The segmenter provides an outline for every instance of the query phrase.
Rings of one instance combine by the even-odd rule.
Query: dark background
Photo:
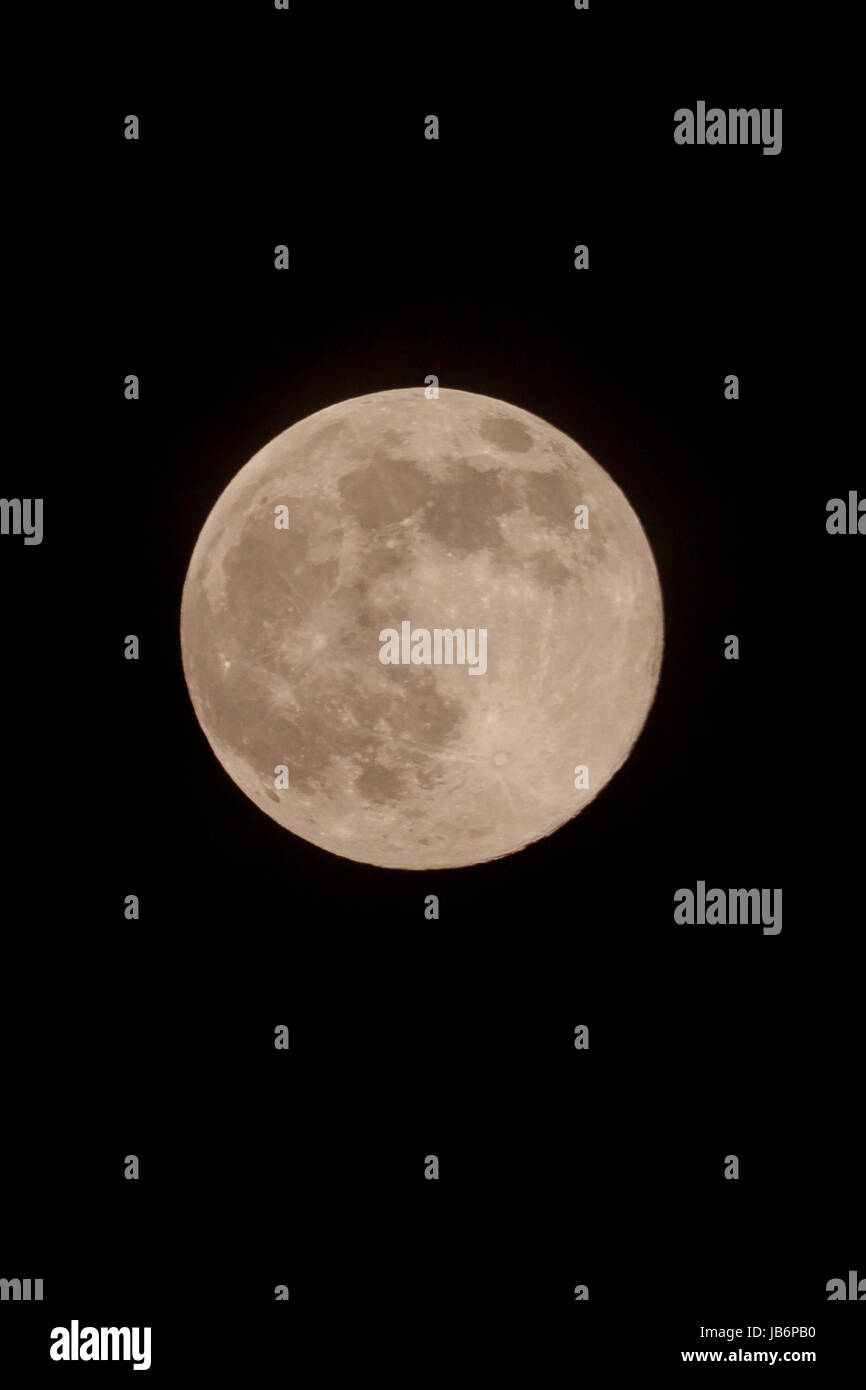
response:
[[[36,103],[15,165],[34,174],[35,200],[19,204],[7,276],[29,290],[14,337],[3,495],[45,497],[44,545],[3,537],[5,781],[0,1277],[44,1277],[45,1303],[1,1305],[0,1359],[27,1377],[129,1376],[130,1367],[54,1366],[46,1352],[55,1323],[153,1325],[154,1379],[373,1375],[390,1384],[514,1372],[547,1384],[576,1369],[676,1368],[703,1326],[813,1325],[820,1371],[862,1358],[862,1311],[826,1300],[826,1280],[866,1270],[856,1093],[862,1058],[858,643],[863,539],[826,535],[826,501],[864,483],[841,419],[849,382],[819,321],[845,253],[844,231],[827,247],[816,208],[831,182],[807,93],[783,60],[791,22],[777,6],[530,8],[345,9],[292,2],[292,10],[156,6],[72,22],[70,96],[61,118]],[[661,575],[667,636],[659,694],[629,762],[579,818],[516,856],[468,870],[409,873],[355,865],[290,836],[243,797],[212,756],[185,693],[178,639],[180,590],[197,533],[220,491],[257,449],[296,420],[344,398],[425,380],[524,406],[577,439],[620,484],[643,522]],[[677,927],[672,893],[697,881],[784,888],[784,929]],[[676,147],[672,112],[697,103],[784,108],[783,149]],[[123,401],[126,373],[141,376],[142,401]],[[122,660],[125,634],[140,635],[142,660]],[[123,920],[125,894],[141,895],[141,921]],[[141,117],[140,143],[122,139],[127,113]],[[273,246],[286,242],[292,270],[273,270]],[[290,1052],[272,1049],[277,1023],[291,1027]],[[440,1156],[440,1182],[423,1180],[425,1154]],[[122,1178],[126,1153],[141,1158],[139,1183]],[[589,244],[590,271],[573,270],[575,244]],[[441,118],[439,143],[422,138],[427,113]],[[740,635],[740,661],[723,660],[726,634]],[[726,1154],[740,1155],[740,1181],[723,1180]],[[741,400],[723,399],[727,373],[739,374]],[[590,1051],[572,1047],[578,1023],[590,1026]],[[428,893],[440,895],[440,921],[422,915]]]

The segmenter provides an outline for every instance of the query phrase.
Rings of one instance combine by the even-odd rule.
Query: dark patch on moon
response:
[[[279,531],[265,518],[244,528],[240,541],[226,555],[223,566],[227,605],[230,612],[249,626],[277,617],[302,614],[317,595],[334,585],[340,564],[336,558],[312,564],[305,556],[311,540],[306,532],[296,531],[288,544],[285,532]]]
[[[369,801],[379,805],[398,802],[406,788],[406,777],[398,770],[381,763],[374,758],[371,762],[365,765],[355,782],[356,789]]]
[[[360,687],[353,668],[336,675],[318,667],[302,690],[303,718],[288,720],[285,734],[291,748],[290,783],[302,790],[331,789],[332,760],[344,757],[363,769],[354,782],[367,798],[378,803],[399,802],[408,783],[416,784],[421,773],[436,773],[436,754],[459,736],[464,708],[440,694],[430,671],[407,667],[384,668],[375,690]]]
[[[428,494],[429,480],[410,461],[398,460],[379,454],[370,462],[343,475],[338,484],[343,502],[348,512],[364,527],[377,529],[387,524],[407,518],[422,506]]]
[[[489,546],[501,550],[503,546],[502,532],[497,517],[512,509],[514,504],[513,494],[507,494],[496,471],[480,471],[462,461],[452,465],[447,482],[428,483],[423,525],[424,532],[443,543],[452,553],[467,554]]]
[[[509,452],[526,453],[531,449],[533,442],[531,433],[522,422],[510,418],[491,415],[482,423],[479,434],[487,441]]]
[[[528,480],[525,497],[526,504],[534,514],[559,527],[573,528],[574,516],[574,507],[585,500],[576,494],[581,490],[574,479],[568,478],[561,472],[537,473]]]
[[[546,589],[558,589],[567,583],[571,577],[570,573],[554,556],[544,552],[538,552],[530,557],[529,566],[535,581]]]

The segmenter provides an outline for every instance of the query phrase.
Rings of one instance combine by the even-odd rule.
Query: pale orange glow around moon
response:
[[[385,391],[344,401],[304,419],[273,439],[240,470],[215,503],[194,548],[183,591],[181,625],[183,667],[196,715],[220,764],[253,802],[286,829],[335,854],[371,864],[411,869],[470,865],[507,855],[552,832],[584,808],[625,761],[645,721],[658,681],[663,641],[661,592],[652,553],[640,523],[621,490],[576,442],[534,415],[494,398],[444,388],[429,400],[423,387]],[[486,630],[486,671],[465,664],[382,664],[380,633],[409,621],[412,630]],[[575,528],[577,507],[586,507],[586,529]],[[279,508],[287,508],[288,526],[278,529]]]

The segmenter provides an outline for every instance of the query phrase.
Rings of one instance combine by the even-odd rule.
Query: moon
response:
[[[574,440],[532,413],[497,399],[461,390],[420,387],[382,391],[339,402],[292,425],[255,453],[219,496],[198,537],[186,574],[181,605],[181,649],[185,678],[197,718],[221,766],[254,804],[290,832],[338,856],[382,867],[412,870],[468,866],[509,855],[548,835],[584,809],[626,760],[643,726],[657,687],[663,646],[663,601],[652,551],[638,518],[614,480]],[[381,633],[409,621],[413,644],[422,630],[462,630],[477,656],[486,631],[486,670],[461,661],[455,638],[451,662],[423,658],[384,664]]]

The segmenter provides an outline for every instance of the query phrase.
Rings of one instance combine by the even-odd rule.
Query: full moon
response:
[[[657,687],[663,643],[662,596],[652,552],[638,518],[616,483],[574,440],[529,412],[497,399],[458,390],[386,390],[340,402],[303,419],[275,437],[242,467],[214,504],[194,547],[180,605],[184,675],[198,720],[223,769],[257,806],[289,831],[336,855],[378,866],[418,870],[472,865],[514,853],[562,826],[593,799],[627,758],[643,726]]]

